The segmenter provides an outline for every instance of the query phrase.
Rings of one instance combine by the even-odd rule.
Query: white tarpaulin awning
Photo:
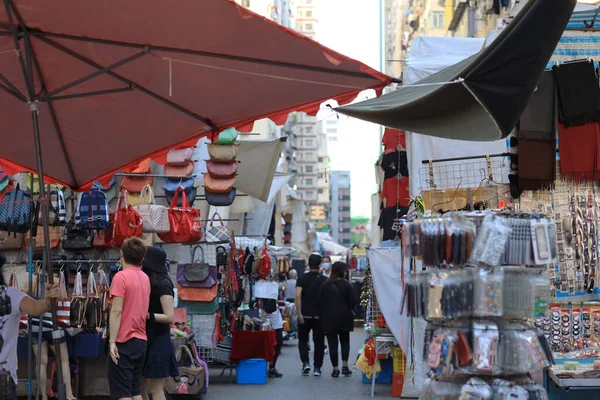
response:
[[[349,248],[332,241],[323,240],[319,242],[321,247],[326,253],[333,255],[341,255],[346,254],[349,250]]]
[[[240,148],[238,155],[239,166],[238,173],[235,184],[236,188],[253,197],[264,202],[268,203],[271,186],[278,162],[285,143],[286,137],[266,140],[238,141]]]

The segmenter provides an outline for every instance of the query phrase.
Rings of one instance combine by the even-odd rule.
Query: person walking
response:
[[[350,348],[350,333],[354,327],[354,309],[357,303],[357,299],[352,286],[344,277],[346,275],[347,265],[342,262],[335,262],[331,269],[331,274],[328,280],[321,286],[318,305],[317,306],[320,312],[320,318],[323,332],[326,336],[330,348],[329,352],[331,361],[333,368],[332,377],[336,378],[340,376],[340,371],[338,367],[339,360],[338,351],[338,343],[341,347],[342,369],[341,373],[345,376],[350,376],[352,373],[349,368],[348,363]]]
[[[331,273],[331,258],[328,256],[323,256],[322,261],[322,265],[321,270],[322,268],[322,274],[327,278],[329,278]]]
[[[49,311],[52,299],[60,300],[62,297],[57,284],[47,284],[43,299],[35,300],[27,295],[22,291],[14,287],[8,287],[4,279],[3,269],[6,259],[4,255],[0,253],[0,300],[2,307],[0,307],[0,336],[2,340],[0,343],[0,364],[9,375],[11,379],[8,388],[3,388],[4,392],[0,392],[0,398],[10,400],[17,400],[16,388],[18,381],[17,371],[18,367],[17,349],[17,345],[19,333],[19,327],[21,314],[26,314],[35,317],[39,317]]]
[[[279,309],[277,301],[272,299],[262,299],[262,307],[266,315],[266,319],[270,322],[272,327],[275,331],[276,337],[275,354],[273,360],[270,364],[269,371],[269,377],[274,378],[282,378],[284,375],[277,370],[276,365],[278,359],[281,353],[281,349],[283,344],[283,320],[281,312]]]
[[[177,362],[170,334],[170,326],[174,319],[174,285],[169,275],[169,270],[166,252],[158,247],[152,246],[147,248],[142,265],[142,271],[148,276],[151,288],[147,322],[146,327],[147,347],[141,381],[142,397],[145,400],[149,399],[146,388],[149,387],[153,400],[165,400],[164,387],[165,379],[171,377],[177,377],[179,374]]]
[[[299,351],[302,364],[302,374],[307,376],[310,372],[309,345],[308,344],[310,334],[312,330],[314,348],[314,368],[313,372],[314,376],[320,376],[323,362],[325,341],[319,316],[319,311],[317,305],[319,301],[319,295],[322,283],[326,280],[320,272],[321,262],[321,256],[317,254],[313,254],[309,257],[308,264],[310,270],[297,280],[296,285],[295,303],[298,311],[298,327]]]
[[[144,364],[147,346],[146,321],[148,316],[151,289],[149,277],[141,270],[146,251],[146,246],[140,238],[134,237],[125,240],[120,253],[121,263],[124,269],[115,275],[111,284],[110,291],[111,306],[109,321],[109,344],[108,377],[111,399],[130,400],[142,400],[140,383]]]
[[[291,270],[290,270],[288,274],[288,278],[286,282],[286,287],[284,296],[284,300],[290,302],[294,301],[296,286],[298,275],[297,271],[293,269]]]

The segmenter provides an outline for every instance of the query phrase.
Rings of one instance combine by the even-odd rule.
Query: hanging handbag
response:
[[[197,189],[194,185],[187,188],[184,188],[184,192],[188,200],[190,206],[192,208],[197,196]],[[175,196],[176,189],[172,191],[165,189],[164,191],[167,204],[171,204]],[[176,206],[178,207],[182,207],[182,202],[183,198],[179,196]]]
[[[207,243],[228,243],[231,239],[229,230],[225,226],[222,219],[218,213],[214,213],[210,221],[206,231],[206,239],[205,239]],[[215,217],[218,217],[220,225],[215,225]]]
[[[217,284],[218,280],[218,267],[210,265],[208,269],[209,273],[207,278],[200,282],[191,282],[186,279],[185,274],[185,267],[187,264],[178,265],[177,270],[177,281],[182,287],[199,288],[208,288],[212,287]]]
[[[92,244],[94,248],[101,249],[105,249],[109,247],[106,241],[106,230],[102,230],[98,231],[94,231],[93,243]]]
[[[190,207],[185,193],[181,187],[177,189],[168,209],[169,223],[171,228],[169,232],[159,233],[158,236],[161,240],[167,243],[195,243],[202,239],[203,235],[202,219],[199,210]],[[176,207],[180,193],[182,197],[182,207]]]
[[[176,165],[166,164],[164,167],[164,172],[167,176],[176,178],[178,181],[182,177],[189,177],[193,174],[194,170],[195,164],[193,160],[188,160],[185,164],[181,165]]]
[[[102,306],[101,302],[100,295],[97,290],[98,289],[94,273],[90,272],[88,280],[86,285],[87,287],[86,321],[87,328],[94,330],[102,327]]]
[[[24,234],[19,234],[9,233],[4,231],[0,231],[0,250],[5,251],[15,250],[19,250],[23,247],[24,239]]]
[[[219,133],[218,138],[216,144],[221,145],[230,145],[234,143],[237,139],[239,134],[237,130],[234,128],[228,128]]]
[[[165,385],[165,389],[168,394],[177,395],[198,395],[204,387],[205,377],[205,371],[193,356],[190,350],[185,344],[177,348],[176,352],[176,356],[179,372],[177,377],[170,377],[166,379]]]
[[[203,183],[204,181],[204,187],[212,193],[228,194],[232,190],[235,183],[235,177],[226,179],[222,179],[214,178],[209,174],[204,174]]]
[[[117,203],[117,210],[114,214],[112,228],[112,239],[111,243],[112,247],[118,248],[122,246],[125,239],[132,237],[142,237],[143,232],[141,215],[128,203],[128,196],[127,189],[123,188],[119,195]]]
[[[138,177],[128,176],[123,177],[121,186],[127,189],[129,193],[141,193],[144,187],[148,185],[152,185],[154,181],[153,177],[143,176],[145,175],[139,174],[142,175]]]
[[[216,262],[218,267],[223,267],[227,266],[228,262],[228,256],[227,251],[224,246],[217,246],[216,249]]]
[[[214,193],[210,192],[206,187],[205,190],[205,198],[208,203],[213,206],[219,207],[220,206],[230,206],[234,201],[236,197],[236,188],[233,188],[230,192],[225,194],[219,193]]]
[[[193,154],[193,148],[185,148],[181,149],[173,149],[168,152],[166,158],[166,163],[169,165],[179,166],[183,166],[187,165],[192,158]]]
[[[27,233],[29,230],[31,225],[32,207],[32,196],[30,191],[19,190],[21,185],[17,184],[16,189],[9,191],[2,200],[0,204],[0,230],[9,232],[10,233]]]
[[[259,264],[259,268],[261,279],[265,279],[271,274],[271,270],[272,266],[271,259],[267,251],[266,245],[262,251],[260,258]]]
[[[188,288],[181,286],[183,285],[178,284],[177,293],[178,297],[184,301],[203,302],[212,302],[217,297],[219,285],[215,285],[209,288]]]
[[[83,228],[81,225],[76,224],[72,218],[67,224],[63,232],[62,245],[63,249],[69,251],[73,251],[88,250],[93,248],[94,232],[93,230]]]
[[[146,185],[142,190],[140,198],[140,205],[133,208],[140,214],[142,219],[143,233],[156,233],[169,232],[170,230],[168,211],[166,207],[160,205],[156,205],[153,193],[151,186]]]
[[[200,245],[193,247],[191,258],[191,263],[183,266],[185,279],[189,282],[202,282],[208,278],[209,274],[209,264],[204,261],[204,251]],[[196,260],[196,253],[199,248],[202,255],[200,260]]]
[[[212,160],[208,160],[206,163],[207,170],[209,175],[214,178],[219,179],[224,179],[233,178],[236,176],[238,169],[238,161],[222,162]]]
[[[82,328],[87,324],[86,317],[86,312],[87,300],[84,296],[83,291],[83,285],[84,285],[81,272],[76,272],[74,282],[74,287],[72,295],[71,303],[70,316],[70,326],[76,328]]]
[[[235,161],[239,151],[239,145],[237,144],[224,145],[216,144],[208,144],[208,150],[211,160],[216,161],[224,162],[228,162]]]

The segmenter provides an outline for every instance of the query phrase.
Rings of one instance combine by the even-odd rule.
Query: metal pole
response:
[[[467,15],[468,21],[467,20],[468,25],[468,32],[467,37],[475,37],[476,31],[476,6],[470,2],[469,1],[468,9],[468,13]]]
[[[46,194],[41,146],[39,130],[38,113],[38,106],[36,102],[29,103],[32,118],[33,128],[40,192],[43,228],[44,236],[44,252],[48,282],[53,285],[54,279],[52,263],[52,257],[49,240],[50,236],[48,223],[49,217],[48,199],[46,198]],[[53,327],[52,333],[54,345],[57,350],[55,355],[58,373],[58,383],[57,387],[59,400],[66,400],[66,388],[63,382],[61,353],[60,350],[60,340],[64,335],[64,331],[59,328],[58,323],[56,310],[57,306],[56,299],[51,300],[51,308]]]

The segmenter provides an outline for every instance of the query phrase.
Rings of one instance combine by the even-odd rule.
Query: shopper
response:
[[[335,262],[331,269],[331,274],[329,278],[321,287],[319,299],[317,306],[320,312],[320,318],[324,334],[326,335],[330,349],[330,357],[333,368],[332,377],[339,378],[340,372],[338,365],[339,361],[338,354],[338,343],[341,347],[343,365],[341,373],[346,376],[350,376],[352,374],[349,368],[348,363],[350,348],[350,332],[353,331],[354,323],[354,311],[357,301],[352,285],[345,278],[347,268],[346,264],[342,262]]]
[[[179,376],[177,362],[170,334],[170,326],[174,319],[174,285],[169,275],[169,270],[166,252],[161,248],[152,246],[147,249],[142,265],[142,270],[149,278],[151,290],[146,329],[147,339],[147,347],[141,383],[142,394],[143,400],[148,400],[147,387],[149,387],[153,400],[165,400],[164,389],[164,382],[166,378]]]
[[[4,279],[3,269],[6,259],[4,255],[0,253],[0,306],[0,337],[3,339],[0,343],[0,366],[11,375],[10,387],[1,389],[8,392],[0,392],[0,399],[16,400],[16,386],[18,381],[17,372],[18,363],[17,354],[17,344],[19,332],[19,327],[21,314],[26,314],[37,317],[41,316],[49,310],[51,299],[61,299],[61,294],[56,284],[50,285],[46,285],[45,295],[44,299],[35,300],[28,296],[20,290],[14,287],[7,287],[6,283]]]
[[[322,270],[322,274],[327,278],[329,278],[331,273],[331,258],[328,256],[324,256],[322,259],[322,264],[321,268]]]
[[[319,314],[317,306],[321,286],[325,280],[323,276],[320,272],[322,258],[319,254],[314,254],[309,257],[308,263],[310,271],[306,273],[297,280],[296,287],[295,303],[298,311],[299,332],[298,333],[300,358],[303,364],[302,369],[302,374],[307,376],[310,372],[309,345],[308,346],[309,336],[312,330],[314,348],[314,376],[320,376],[324,355],[324,337],[321,324],[319,320]]]
[[[124,269],[117,273],[113,279],[110,289],[111,307],[109,321],[109,345],[108,378],[111,398],[126,400],[142,400],[140,384],[147,346],[146,322],[148,315],[151,289],[149,278],[141,269],[146,251],[146,244],[138,237],[125,240],[120,253],[121,263]]]
[[[283,343],[283,319],[276,300],[270,299],[262,299],[262,307],[266,314],[266,319],[270,322],[272,327],[275,331],[276,337],[275,355],[273,360],[270,364],[269,375],[272,378],[280,378],[284,376],[276,369],[276,365]]]
[[[291,302],[293,302],[295,297],[296,285],[298,274],[296,270],[292,269],[293,270],[290,270],[288,274],[288,278],[286,282],[286,288],[284,297],[286,301]]]

